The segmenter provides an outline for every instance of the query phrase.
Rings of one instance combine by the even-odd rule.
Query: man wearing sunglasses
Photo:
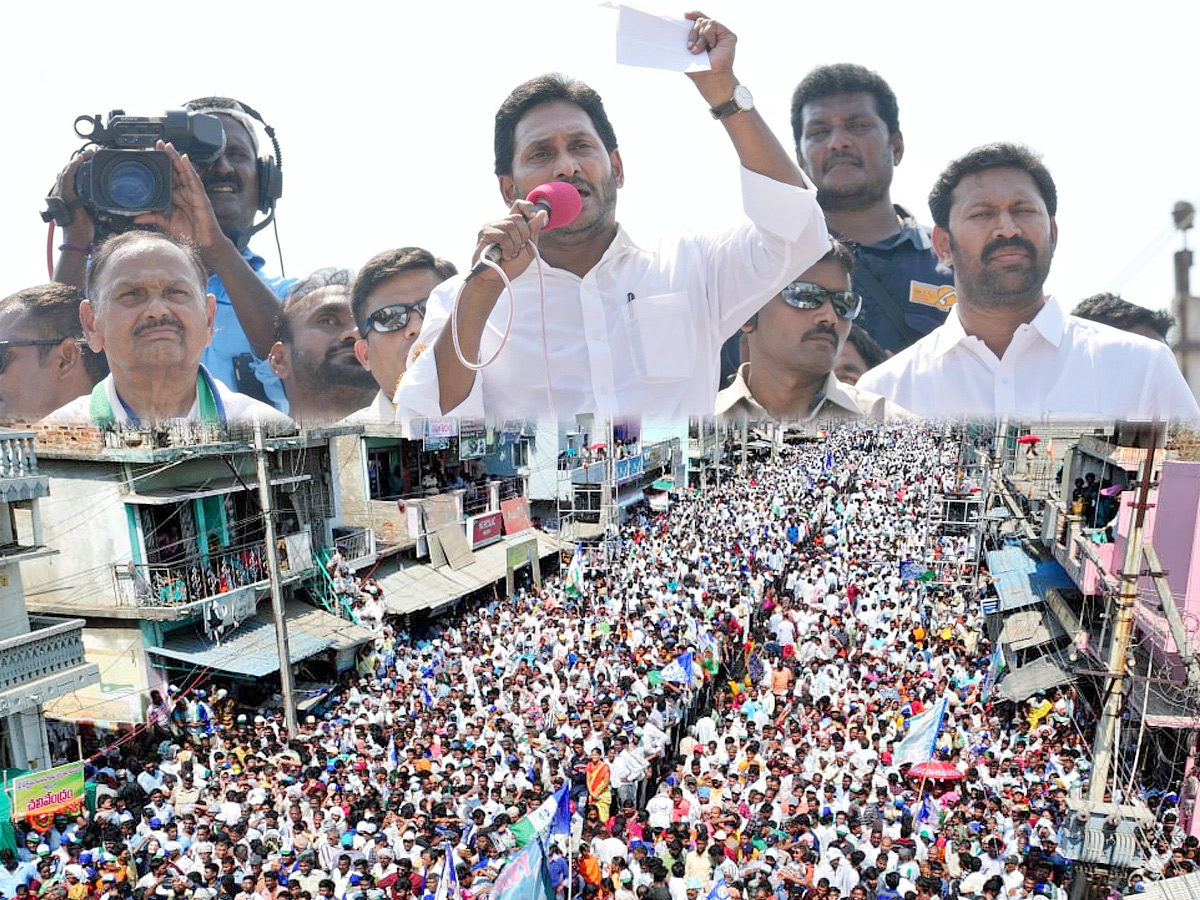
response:
[[[862,306],[861,297],[850,289],[854,260],[847,248],[835,240],[825,256],[769,301],[742,329],[748,334],[749,362],[741,365],[733,384],[717,394],[715,414],[727,420],[802,422],[848,419],[884,420],[907,415],[882,397],[839,382],[833,372],[836,359]]]
[[[405,247],[379,253],[367,262],[357,276],[351,291],[351,309],[360,335],[354,346],[355,356],[380,388],[373,402],[353,415],[352,422],[394,422],[395,416],[393,398],[414,349],[420,350],[415,343],[424,321],[427,301],[435,286],[458,273],[453,264],[419,247]]]
[[[0,301],[0,421],[32,423],[73,399],[86,394],[108,373],[104,355],[95,353],[84,342],[78,312],[83,293],[71,286],[53,283],[22,290]]]

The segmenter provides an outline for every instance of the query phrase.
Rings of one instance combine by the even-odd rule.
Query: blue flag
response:
[[[705,898],[705,900],[728,900],[730,894],[728,886],[722,874],[718,876]]]
[[[387,761],[389,769],[394,769],[398,764],[398,756],[394,733],[389,738],[389,742],[387,748]]]
[[[535,839],[530,842],[505,865],[493,883],[490,895],[491,900],[554,900],[555,896],[549,873],[545,852],[540,839]]]
[[[449,842],[445,842],[443,846],[444,852],[444,859],[443,868],[437,889],[433,900],[461,900],[462,895],[454,862],[453,848]]]
[[[672,682],[686,685],[691,683],[693,673],[692,652],[688,651],[677,658],[662,669],[659,674],[660,679],[665,682]]]

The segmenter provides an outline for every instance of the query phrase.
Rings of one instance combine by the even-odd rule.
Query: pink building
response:
[[[1153,681],[1133,679],[1127,694],[1131,712],[1145,724],[1147,741],[1155,744],[1157,731],[1165,746],[1186,747],[1183,784],[1171,787],[1180,790],[1181,823],[1190,834],[1200,835],[1200,813],[1197,809],[1197,739],[1200,729],[1196,686],[1188,687],[1183,654],[1195,654],[1200,642],[1200,529],[1200,462],[1163,461],[1157,490],[1150,492],[1143,539],[1156,550],[1188,639],[1181,655],[1161,605],[1160,596],[1146,565],[1142,566],[1135,617],[1137,633],[1148,658],[1138,659],[1135,675],[1145,676],[1148,663]],[[1107,572],[1098,578],[1119,580],[1134,511],[1136,490],[1125,490],[1121,496],[1121,508],[1114,543],[1106,547]],[[1149,745],[1142,752],[1155,752]]]

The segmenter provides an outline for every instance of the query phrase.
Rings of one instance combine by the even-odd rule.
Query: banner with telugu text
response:
[[[85,788],[84,763],[80,761],[51,769],[16,777],[12,782],[14,800],[12,814],[13,819],[22,819],[32,816],[42,816],[73,808],[83,800]]]

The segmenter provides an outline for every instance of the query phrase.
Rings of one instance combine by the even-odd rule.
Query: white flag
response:
[[[947,701],[944,696],[928,710],[911,718],[908,722],[906,735],[896,747],[893,756],[892,764],[897,767],[909,763],[925,762],[933,758],[933,753],[937,738],[940,731],[947,706]]]

